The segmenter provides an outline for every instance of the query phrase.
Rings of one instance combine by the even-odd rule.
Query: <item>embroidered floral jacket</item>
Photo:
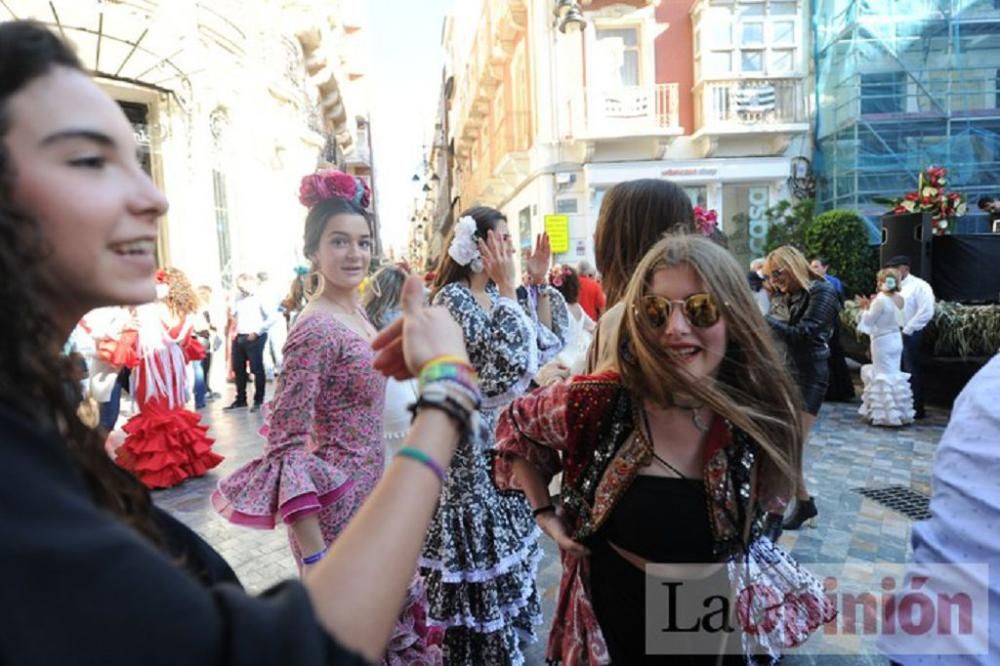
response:
[[[652,448],[641,428],[636,427],[638,413],[628,391],[619,383],[616,373],[609,372],[554,384],[517,399],[502,414],[498,423],[494,480],[501,490],[520,490],[512,471],[512,459],[521,456],[540,469],[546,482],[562,470],[561,496],[564,515],[576,541],[586,542],[603,525],[640,470],[652,463]],[[710,429],[704,459],[704,477],[717,558],[722,561],[740,551],[743,544],[761,534],[764,512],[754,490],[757,447],[745,434],[731,427],[725,420],[716,417]],[[589,590],[589,560],[565,553],[561,553],[563,569],[558,601],[547,650],[547,660],[569,666],[609,664],[607,648],[591,604]],[[750,535],[742,535],[750,512]],[[769,505],[780,498],[767,498]]]

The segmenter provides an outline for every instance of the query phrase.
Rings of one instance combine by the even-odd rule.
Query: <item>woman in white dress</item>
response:
[[[583,373],[596,325],[579,303],[580,281],[577,272],[569,266],[557,264],[549,271],[548,283],[563,295],[569,315],[565,338],[566,344],[562,351],[539,371],[536,382],[542,385],[577,374]]]
[[[402,288],[408,275],[402,268],[392,265],[383,267],[373,276],[363,297],[363,302],[368,318],[377,330],[381,330],[401,316],[401,302]],[[411,422],[410,405],[416,401],[418,390],[416,380],[399,381],[388,377],[386,384],[386,395],[383,419],[385,451],[385,459],[387,467],[395,452],[402,446],[403,440],[409,431]]]
[[[914,414],[912,391],[908,380],[910,375],[901,371],[902,340],[901,328],[904,322],[904,298],[899,295],[900,275],[893,269],[884,269],[877,274],[878,294],[869,300],[860,296],[856,299],[863,312],[858,329],[870,337],[872,363],[862,366],[861,375],[864,386],[861,406],[858,411],[866,421],[875,426],[901,426],[912,422]]]

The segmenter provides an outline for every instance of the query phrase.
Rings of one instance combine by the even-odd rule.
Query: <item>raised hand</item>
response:
[[[528,258],[526,266],[529,275],[533,283],[537,285],[544,284],[551,260],[551,246],[548,234],[544,232],[536,236],[535,248]]]
[[[510,244],[505,242],[501,236],[490,229],[486,241],[478,240],[479,248],[483,263],[484,271],[489,278],[497,285],[501,295],[513,298],[516,282],[516,271],[513,258],[514,251]]]
[[[462,331],[445,307],[429,307],[424,304],[423,282],[419,276],[411,275],[404,285],[402,297],[403,317],[381,331],[371,343],[377,353],[373,367],[385,375],[401,380],[415,376],[427,361],[440,356],[452,356],[468,360]]]

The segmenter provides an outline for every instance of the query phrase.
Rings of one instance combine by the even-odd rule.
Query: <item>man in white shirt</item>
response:
[[[255,391],[254,402],[249,411],[254,412],[259,410],[264,400],[266,385],[266,376],[263,358],[264,351],[267,341],[267,332],[274,321],[274,316],[261,302],[255,294],[256,279],[248,274],[241,274],[237,279],[238,296],[233,306],[233,318],[236,334],[232,344],[232,361],[236,381],[237,393],[235,401],[225,409],[229,410],[247,407],[247,384],[248,378],[246,366],[248,361],[254,376]]]
[[[934,316],[935,297],[932,288],[927,282],[910,273],[910,258],[905,256],[895,256],[886,263],[885,268],[893,268],[898,271],[901,277],[900,294],[904,300],[904,314],[905,322],[902,330],[903,338],[902,370],[910,374],[910,381],[913,393],[915,418],[925,418],[925,409],[920,362],[920,351],[924,329]]]
[[[960,631],[938,631],[935,643],[919,655],[906,655],[909,636],[899,630],[893,635],[884,634],[879,642],[882,651],[904,666],[995,665],[1000,661],[1000,487],[996,484],[1000,475],[1000,413],[995,404],[1000,391],[1000,355],[996,355],[972,378],[955,401],[950,421],[936,449],[933,470],[933,496],[930,503],[931,519],[914,523],[911,534],[913,554],[906,577],[924,575],[932,563],[969,564],[989,564],[988,592],[989,626],[979,626],[976,631],[964,634]],[[972,615],[977,621],[986,615],[980,610]],[[984,641],[988,641],[988,654],[981,654]]]

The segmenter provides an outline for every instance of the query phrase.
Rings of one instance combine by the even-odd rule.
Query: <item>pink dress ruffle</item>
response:
[[[348,475],[301,447],[290,447],[283,450],[271,451],[264,457],[249,462],[221,481],[211,497],[213,508],[232,523],[260,529],[273,529],[279,520],[288,525],[308,514],[317,512],[347,495],[353,485]]]

